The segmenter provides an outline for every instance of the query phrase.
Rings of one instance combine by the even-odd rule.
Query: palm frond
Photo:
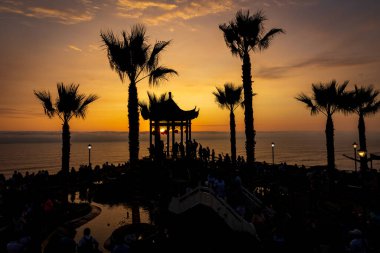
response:
[[[106,47],[107,51],[107,55],[111,69],[115,71],[119,76],[123,82],[127,73],[126,71],[130,69],[131,62],[129,60],[129,43],[125,32],[122,33],[123,37],[123,40],[120,40],[111,30],[106,32],[101,32],[100,36],[101,36],[103,42]]]
[[[149,46],[146,41],[147,41],[146,30],[145,26],[144,26],[140,24],[136,24],[138,25],[134,25],[131,29],[131,33],[127,39],[129,42],[129,48],[128,48],[130,52],[129,58],[130,56],[130,61],[133,67],[132,69],[138,71],[138,69],[143,70],[148,60],[148,56]],[[137,75],[136,78],[138,77]]]
[[[170,41],[166,42],[164,41],[156,43],[153,48],[147,43],[148,37],[146,34],[146,30],[145,26],[141,24],[133,25],[129,33],[124,31],[122,33],[122,38],[120,39],[111,31],[105,32],[101,32],[100,36],[101,36],[103,42],[107,49],[107,54],[111,69],[118,73],[118,74],[123,83],[126,77],[128,77],[130,81],[136,84],[140,81],[148,77],[149,77],[149,83],[154,85],[158,84],[160,80],[167,80],[168,76],[172,74],[177,74],[177,71],[164,67],[158,67],[159,63],[159,55],[170,43]]]
[[[378,101],[372,104],[372,105],[365,108],[364,107],[363,113],[364,111],[365,115],[369,115],[371,114],[373,115],[377,113],[380,109],[380,101]]]
[[[217,103],[221,108],[229,108],[231,112],[232,111],[238,106],[242,103],[242,95],[243,87],[241,86],[235,87],[233,83],[225,83],[224,85],[224,89],[216,87],[217,92],[213,92],[214,95]]]
[[[172,75],[178,75],[177,71],[173,70],[174,69],[167,68],[163,66],[160,66],[156,68],[149,73],[149,84],[152,85],[158,85],[161,81],[166,80],[168,80],[168,77]]]
[[[216,87],[216,90],[218,90],[211,93],[215,96],[215,100],[219,107],[223,108],[227,107],[226,98],[224,91],[220,88]]]
[[[344,94],[346,88],[349,83],[349,81],[347,80],[345,81],[340,85],[336,84],[337,86],[337,91],[338,95],[340,95]],[[336,83],[336,82],[334,79],[335,83]]]
[[[161,94],[158,100],[159,103],[162,103],[168,100],[167,93],[162,93],[164,94]]]
[[[295,97],[296,101],[297,100],[305,104],[306,104],[307,108],[310,109],[311,115],[315,115],[318,114],[319,111],[316,105],[313,104],[312,99],[313,98],[309,97],[303,93],[302,93]]]
[[[353,106],[355,107],[355,111],[360,114],[361,113],[365,115],[370,114],[375,114],[378,112],[379,108],[379,103],[377,100],[377,96],[379,95],[379,91],[374,89],[375,88],[371,85],[365,87],[365,86],[358,87],[356,84],[353,93],[354,93]]]
[[[149,111],[148,104],[145,102],[142,101],[138,103],[138,104],[140,108],[141,115],[145,121],[146,120],[149,119],[150,113],[149,115]]]
[[[231,22],[230,24],[225,24],[219,25],[219,29],[223,31],[224,37],[225,42],[228,48],[230,49],[233,56],[239,56],[241,59],[243,56],[243,52],[240,47],[241,43],[241,40],[234,27],[234,23]]]
[[[349,91],[351,92],[345,92],[337,97],[337,109],[341,112],[346,115],[350,114],[356,111],[356,107],[354,102],[355,98],[355,92],[353,91]]]
[[[78,92],[79,84],[73,84],[65,85],[62,83],[58,83],[57,85],[58,95],[55,106],[59,114],[63,114],[65,119],[69,120],[72,117],[74,112],[78,109],[81,100],[84,99],[84,95],[78,95]]]
[[[50,118],[52,118],[53,117],[55,113],[55,109],[52,104],[50,92],[46,91],[34,91],[34,95],[39,99],[43,107],[44,111],[45,114]]]
[[[286,32],[282,29],[278,28],[273,28],[267,33],[261,39],[259,43],[259,48],[260,50],[267,49],[269,47],[270,43],[275,36],[281,34],[279,33],[284,33]]]
[[[84,119],[85,118],[88,106],[90,104],[95,101],[99,99],[99,98],[97,95],[91,94],[87,96],[87,98],[81,97],[85,95],[83,95],[81,96],[79,100],[80,100],[78,108],[75,112],[75,115]]]
[[[154,70],[157,66],[159,59],[159,54],[169,45],[171,41],[158,41],[160,42],[156,42],[151,53],[148,61],[146,65],[148,70],[149,71],[150,71]]]
[[[269,47],[271,41],[276,34],[284,33],[284,29],[277,28],[271,29],[268,33],[263,36],[264,30],[264,22],[267,20],[263,12],[264,11],[259,11],[252,15],[250,14],[249,10],[245,11],[239,10],[236,14],[234,19],[227,24],[219,25],[219,29],[223,31],[225,42],[227,46],[231,51],[234,56],[238,56],[242,59],[245,55],[251,51],[255,51],[257,48],[261,50]]]

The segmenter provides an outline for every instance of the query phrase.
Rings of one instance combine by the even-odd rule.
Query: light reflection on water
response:
[[[110,252],[103,247],[104,243],[112,233],[115,229],[123,225],[132,224],[132,209],[130,205],[123,203],[112,205],[107,204],[103,204],[92,202],[91,204],[100,208],[101,208],[101,213],[96,217],[87,223],[83,225],[76,229],[77,233],[75,239],[76,242],[80,242],[79,241],[83,235],[83,230],[87,227],[89,227],[93,236],[99,243],[99,249],[105,252]],[[141,223],[150,223],[151,221],[149,212],[146,208],[139,206]],[[78,202],[78,200],[75,201]]]

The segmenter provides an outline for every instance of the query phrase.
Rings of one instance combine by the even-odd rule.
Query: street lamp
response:
[[[274,165],[274,150],[275,144],[273,141],[271,145],[272,149],[272,165]]]
[[[354,165],[355,169],[355,172],[357,172],[357,164],[356,157],[357,147],[357,143],[355,142],[353,143],[354,153],[354,163],[355,167]]]
[[[89,158],[88,157],[89,161],[89,163],[88,161],[90,168],[91,166],[91,153],[92,145],[90,144],[88,144]]]

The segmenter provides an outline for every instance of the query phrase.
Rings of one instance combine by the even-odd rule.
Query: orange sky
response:
[[[145,23],[151,43],[157,40],[172,40],[172,43],[162,55],[161,63],[178,71],[179,75],[172,78],[158,87],[150,88],[146,82],[138,84],[139,100],[147,100],[147,91],[158,94],[171,91],[175,100],[182,109],[188,110],[196,106],[200,109],[200,115],[193,123],[193,131],[229,131],[228,111],[220,109],[215,102],[212,93],[216,86],[222,86],[226,81],[241,85],[241,61],[232,56],[224,41],[222,32],[218,29],[218,25],[230,21],[238,9],[248,9],[252,12],[263,9],[268,19],[266,25],[267,29],[275,27],[283,28],[287,34],[275,37],[269,49],[251,55],[253,66],[252,73],[254,82],[253,89],[258,95],[254,97],[255,127],[257,131],[318,130],[324,129],[325,120],[324,116],[311,117],[305,107],[293,98],[300,92],[310,93],[312,83],[327,82],[335,78],[339,83],[350,79],[351,89],[354,84],[365,85],[372,84],[380,90],[380,2],[371,0],[344,0],[338,1],[320,0],[269,0],[261,1],[229,0],[225,1],[209,0],[188,1],[184,0],[144,0],[140,1],[124,0],[29,1],[11,0],[0,1],[0,131],[17,130],[61,130],[59,119],[48,119],[43,113],[42,107],[33,95],[33,90],[50,90],[55,97],[57,82],[80,83],[80,92],[97,94],[101,99],[90,105],[86,120],[72,119],[71,131],[127,131],[127,83],[122,84],[117,74],[110,69],[107,57],[99,36],[100,31],[110,29],[116,33],[129,29],[135,23]],[[357,118],[353,116],[336,115],[334,127],[338,130],[356,130]],[[376,131],[380,125],[380,116],[366,119],[367,131]],[[239,108],[236,112],[238,132],[244,130],[243,111]],[[141,120],[141,131],[148,130],[148,122]]]

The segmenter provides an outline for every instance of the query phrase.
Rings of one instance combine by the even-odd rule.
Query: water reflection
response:
[[[104,243],[116,228],[125,225],[132,224],[132,205],[124,203],[110,205],[93,202],[91,204],[101,209],[101,213],[96,217],[92,220],[76,229],[77,233],[75,239],[77,243],[83,235],[83,230],[87,227],[91,228],[92,235],[96,238],[99,243],[99,249],[105,252],[110,252],[104,248]],[[138,207],[140,215],[140,222],[151,224],[151,219],[150,214],[148,209],[139,205]],[[79,199],[79,193],[76,194],[75,202],[79,203],[84,201]]]

